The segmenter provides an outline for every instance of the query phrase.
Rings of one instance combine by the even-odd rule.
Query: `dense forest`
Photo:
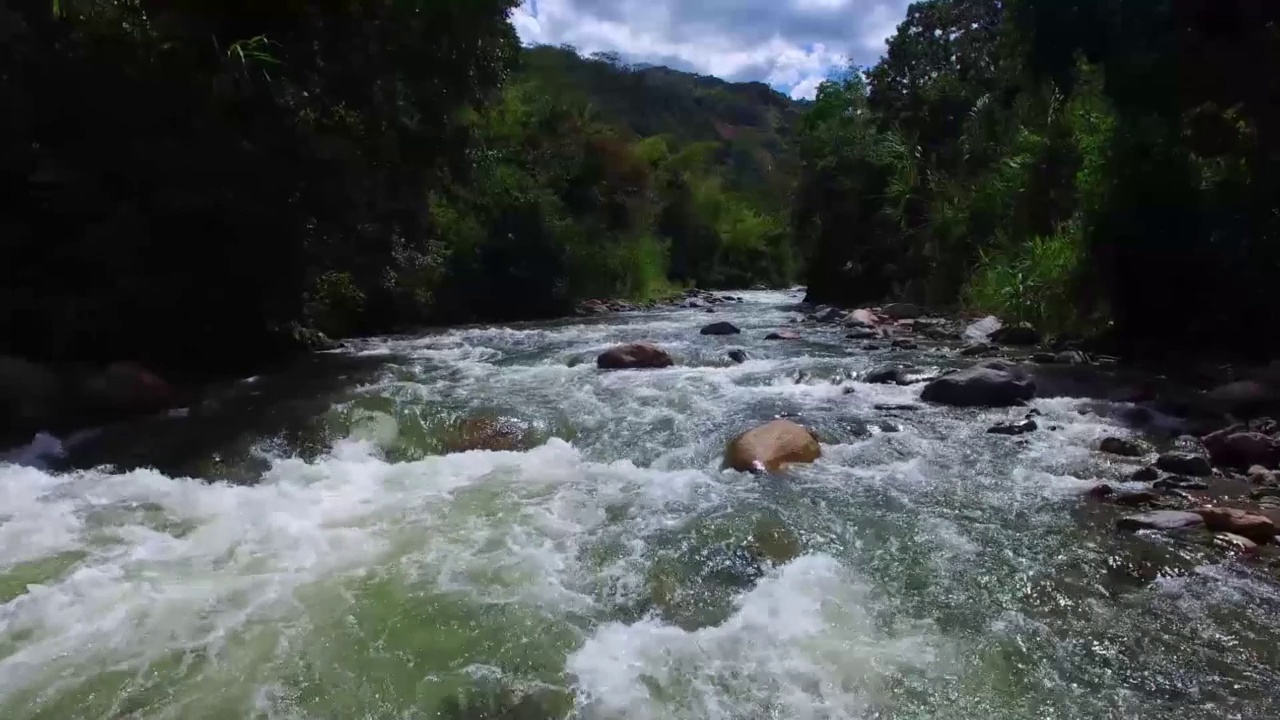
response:
[[[803,242],[814,250],[810,294],[813,300],[851,304],[895,296],[1001,314],[1057,333],[1100,334],[1129,354],[1156,354],[1172,349],[1262,355],[1278,349],[1276,283],[1280,273],[1280,81],[1270,69],[1280,67],[1280,3],[1251,0],[930,0],[913,4],[879,63],[823,85],[802,129],[803,180],[796,196],[796,224]]]
[[[784,96],[760,84],[734,84],[660,68],[632,68],[609,56],[581,57],[570,48],[520,48],[509,19],[514,0],[355,0],[337,3],[182,0],[5,0],[0,5],[0,232],[6,254],[0,352],[46,360],[137,360],[159,367],[216,371],[249,365],[336,337],[432,323],[547,317],[568,312],[587,297],[655,298],[680,287],[792,283],[801,271],[790,242],[789,199],[799,168],[792,135],[800,110]]]
[[[436,323],[533,318],[564,314],[585,297],[652,299],[689,285],[720,287],[808,282],[811,300],[849,305],[895,298],[1025,320],[1053,333],[1112,336],[1132,353],[1178,346],[1264,353],[1277,345],[1274,281],[1280,273],[1280,79],[1280,4],[1247,0],[928,0],[913,4],[879,62],[822,84],[815,102],[798,104],[760,83],[739,84],[552,47],[520,48],[509,18],[516,0],[348,0],[328,3],[186,0],[0,0],[0,232],[5,270],[0,352],[45,360],[139,360],[160,367],[211,370],[235,368],[342,336]]]

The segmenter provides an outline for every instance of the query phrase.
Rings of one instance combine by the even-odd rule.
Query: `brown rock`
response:
[[[809,463],[821,456],[820,444],[810,431],[792,422],[785,420],[776,420],[741,434],[729,442],[725,455],[725,465],[733,469],[745,472],[774,472],[784,465],[798,463]]]
[[[615,370],[620,369],[636,369],[665,368],[674,365],[674,361],[667,352],[650,343],[639,342],[616,346],[599,355],[597,359],[597,366],[601,369]]]
[[[1242,469],[1257,465],[1270,468],[1280,466],[1280,441],[1258,432],[1239,432],[1223,436],[1216,433],[1205,437],[1205,444],[1214,463],[1223,466]]]
[[[1207,507],[1194,510],[1204,521],[1210,531],[1234,533],[1258,543],[1266,543],[1276,535],[1276,527],[1270,518],[1235,508]]]

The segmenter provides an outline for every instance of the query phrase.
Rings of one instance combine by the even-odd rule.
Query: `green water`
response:
[[[1244,562],[1202,543],[1116,535],[1109,512],[1082,505],[1078,495],[1099,478],[1119,478],[1132,468],[1091,450],[1103,435],[1130,433],[1105,413],[1081,414],[1071,398],[1036,400],[1046,429],[1021,439],[987,435],[986,427],[1026,411],[874,410],[877,404],[915,402],[920,388],[853,384],[846,378],[892,357],[933,369],[957,362],[952,353],[865,351],[831,328],[806,328],[803,343],[769,343],[762,337],[795,315],[790,293],[750,293],[715,315],[745,328],[739,337],[700,337],[707,315],[692,309],[505,328],[470,328],[362,343],[345,355],[316,358],[292,371],[231,384],[186,413],[112,429],[71,450],[78,464],[114,461],[120,467],[73,471],[0,465],[0,718],[581,718],[593,720],[664,718],[1262,718],[1280,710],[1280,593],[1268,561]],[[823,439],[823,460],[772,479],[721,471],[718,460],[728,437],[782,413],[795,415]],[[601,374],[587,360],[611,342],[656,340],[680,359],[675,369]],[[500,419],[506,452],[458,451]],[[753,360],[738,366],[723,357],[729,348],[745,348]]]

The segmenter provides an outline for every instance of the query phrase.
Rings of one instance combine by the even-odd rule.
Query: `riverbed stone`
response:
[[[909,303],[891,303],[881,307],[881,313],[885,316],[895,320],[914,319],[921,317],[924,313],[924,309],[920,306]]]
[[[1158,504],[1161,498],[1159,494],[1155,492],[1147,490],[1140,490],[1138,491],[1127,491],[1117,493],[1108,498],[1109,502],[1119,506],[1132,507],[1140,507]]]
[[[772,332],[765,336],[765,340],[800,340],[800,334],[790,330],[783,329]]]
[[[734,349],[727,352],[727,357],[732,361],[739,364],[744,363],[750,358],[746,351],[739,349]]]
[[[807,429],[793,422],[779,419],[744,432],[729,442],[725,455],[725,465],[733,469],[744,472],[774,472],[786,465],[812,462],[821,456],[821,447],[815,436]]]
[[[1055,362],[1059,364],[1070,365],[1079,365],[1088,364],[1088,358],[1084,353],[1074,350],[1058,352],[1055,356]]]
[[[492,451],[521,451],[530,449],[532,445],[530,429],[527,425],[511,418],[485,417],[464,418],[454,424],[444,438],[444,445],[449,452],[463,452],[479,450]]]
[[[709,324],[700,329],[700,335],[706,335],[719,336],[740,334],[741,330],[730,322],[724,321]]]
[[[1267,543],[1277,534],[1274,522],[1266,516],[1252,513],[1237,508],[1215,507],[1205,507],[1194,510],[1204,521],[1209,530],[1216,532],[1229,532],[1249,539],[1257,543]]]
[[[937,378],[926,385],[921,395],[923,401],[963,407],[1005,407],[1017,405],[1032,398],[1035,393],[1035,383],[1031,379],[1015,374],[1011,365],[997,361],[988,363]]]
[[[1271,486],[1276,484],[1276,476],[1274,472],[1262,466],[1256,465],[1250,467],[1248,471],[1248,479],[1251,484],[1261,486]]]
[[[1172,451],[1161,454],[1156,461],[1156,468],[1172,474],[1199,477],[1206,477],[1213,473],[1208,459],[1200,455],[1189,452],[1179,451]]]
[[[853,329],[846,335],[846,339],[863,340],[876,339],[880,337],[880,333],[872,329],[858,327]]]
[[[1224,532],[1215,533],[1214,540],[1215,544],[1242,554],[1255,554],[1258,550],[1258,545],[1253,541],[1247,538],[1234,533]]]
[[[901,338],[893,341],[892,340],[891,347],[895,349],[908,350],[914,350],[918,347],[916,342],[908,338]]]
[[[974,342],[986,342],[993,333],[1001,329],[1003,325],[999,319],[994,316],[987,316],[968,325],[963,332],[964,337]]]
[[[1208,489],[1208,485],[1205,481],[1176,475],[1169,475],[1154,482],[1153,487],[1166,490],[1191,490],[1200,491]]]
[[[990,334],[991,341],[1003,345],[1026,346],[1038,344],[1041,340],[1041,334],[1029,324],[1024,323],[1016,326],[1005,326]]]
[[[1237,432],[1225,436],[1217,433],[1205,437],[1204,442],[1213,463],[1221,466],[1239,469],[1245,469],[1255,465],[1270,468],[1280,467],[1280,441],[1259,432]]]
[[[1010,436],[1023,435],[1034,431],[1038,429],[1038,425],[1036,421],[1028,418],[1022,421],[1016,422],[1005,422],[999,423],[991,427],[987,431],[988,434],[994,434]]]
[[[875,367],[864,374],[860,381],[869,384],[894,384],[905,385],[907,368],[901,365],[888,364]]]
[[[600,354],[597,358],[597,366],[601,369],[611,370],[628,369],[654,369],[670,367],[675,363],[670,354],[653,344],[644,342],[637,342],[616,346]]]
[[[1129,481],[1134,482],[1153,482],[1159,479],[1160,473],[1158,469],[1152,466],[1148,466],[1134,471],[1129,477]]]
[[[1099,449],[1101,452],[1125,457],[1140,457],[1146,454],[1150,451],[1145,445],[1137,441],[1115,437],[1107,437],[1100,442]]]
[[[871,310],[864,308],[852,310],[843,320],[843,324],[852,327],[875,328],[880,324],[879,319]]]
[[[1140,514],[1126,516],[1117,520],[1117,529],[1132,531],[1148,529],[1168,532],[1172,531],[1193,530],[1204,528],[1206,524],[1204,519],[1197,513],[1192,512],[1165,510],[1158,510]]]
[[[987,343],[979,342],[967,346],[960,351],[960,355],[966,357],[974,357],[995,353],[997,348]]]

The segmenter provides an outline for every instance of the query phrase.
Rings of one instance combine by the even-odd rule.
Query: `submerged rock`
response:
[[[1156,468],[1177,475],[1184,475],[1198,477],[1204,477],[1212,474],[1212,469],[1207,458],[1193,453],[1180,451],[1172,451],[1160,455],[1156,462]]]
[[[665,368],[674,365],[674,361],[668,352],[650,343],[639,342],[616,346],[600,354],[597,358],[597,366],[601,369],[613,370],[622,369],[648,369]]]
[[[711,335],[718,336],[740,334],[741,330],[730,322],[723,321],[709,324],[703,327],[700,332],[701,335]]]
[[[994,361],[935,379],[927,384],[921,395],[923,401],[963,407],[1005,407],[1017,405],[1032,398],[1035,393],[1035,383],[1030,379],[1012,374],[1010,365]]]
[[[793,331],[784,329],[782,330],[774,331],[765,336],[766,340],[800,340],[800,335]]]
[[[729,442],[725,455],[725,465],[736,470],[746,472],[773,472],[787,464],[810,463],[821,456],[820,445],[812,433],[803,427],[787,420],[776,420],[743,433]]]
[[[1140,457],[1148,453],[1149,449],[1143,444],[1137,441],[1113,437],[1107,437],[1102,440],[1099,446],[1100,452],[1127,457]]]
[[[732,361],[739,364],[744,363],[750,358],[746,351],[739,349],[734,349],[727,352],[727,357]]]
[[[880,333],[874,330],[867,328],[856,328],[846,334],[846,339],[863,340],[876,339],[880,337]]]
[[[475,417],[464,419],[454,424],[443,443],[448,452],[464,452],[477,450],[494,451],[521,451],[530,449],[533,445],[528,427],[522,423],[508,418]]]
[[[1195,530],[1205,527],[1205,521],[1199,514],[1191,512],[1160,510],[1120,518],[1117,522],[1117,529],[1131,531],[1148,529],[1168,532],[1173,531]]]
[[[993,353],[998,349],[987,343],[981,342],[969,345],[960,351],[960,356],[969,357],[980,356]]]
[[[1007,422],[999,423],[991,427],[987,431],[988,434],[995,434],[1011,436],[1026,434],[1034,431],[1038,429],[1038,425],[1035,420],[1029,419],[1018,422]]]
[[[918,345],[914,340],[904,338],[895,340],[891,343],[891,347],[896,349],[909,350],[917,349]]]

